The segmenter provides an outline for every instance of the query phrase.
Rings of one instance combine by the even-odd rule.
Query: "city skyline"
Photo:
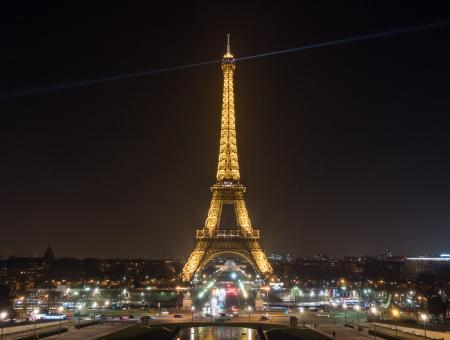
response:
[[[450,139],[448,135],[448,86],[450,47],[444,43],[450,34],[449,26],[431,30],[305,52],[237,62],[235,89],[238,142],[242,180],[250,189],[246,197],[253,224],[264,233],[263,246],[267,253],[289,253],[297,257],[321,253],[337,257],[352,255],[373,255],[390,248],[397,255],[418,255],[448,252],[450,187]],[[216,64],[151,76],[0,101],[3,163],[1,170],[0,220],[3,236],[0,241],[0,256],[42,254],[49,244],[60,256],[112,258],[153,258],[170,253],[176,257],[187,257],[192,248],[194,231],[203,225],[214,180],[220,125],[221,72]],[[375,6],[372,2],[357,1],[339,6],[304,5],[303,11],[289,13],[289,6],[253,14],[250,4],[227,16],[211,15],[217,8],[171,10],[171,27],[156,13],[166,13],[169,9],[108,8],[107,15],[97,17],[100,7],[87,14],[82,11],[60,16],[54,15],[65,8],[30,7],[18,16],[18,8],[11,8],[4,66],[5,78],[0,81],[0,93],[148,69],[219,59],[224,52],[225,33],[230,32],[235,57],[423,24],[447,19],[448,6],[417,9],[394,5]],[[45,23],[33,21],[34,10],[46,17]],[[338,16],[345,12],[350,20],[344,23]],[[117,28],[118,18],[127,23]],[[232,219],[224,212],[225,223]],[[192,17],[182,11],[192,11]]]

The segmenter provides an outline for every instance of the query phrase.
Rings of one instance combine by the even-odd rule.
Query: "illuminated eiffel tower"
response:
[[[222,60],[221,66],[224,78],[220,141],[216,183],[211,187],[212,198],[204,228],[196,231],[196,244],[181,274],[183,281],[190,281],[196,272],[200,272],[211,259],[223,254],[234,254],[242,257],[251,264],[256,271],[266,278],[273,276],[273,271],[259,243],[260,234],[258,230],[252,228],[244,199],[244,193],[246,189],[240,182],[240,176],[237,149],[233,85],[233,78],[235,67],[235,60],[230,51],[229,35],[228,34],[227,50]],[[220,219],[224,203],[234,205],[238,229],[220,229]]]

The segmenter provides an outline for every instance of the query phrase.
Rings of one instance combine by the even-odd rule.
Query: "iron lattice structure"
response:
[[[210,260],[219,255],[227,253],[235,254],[242,257],[251,264],[256,271],[266,278],[273,276],[273,270],[262,249],[259,241],[260,235],[259,230],[253,229],[248,214],[244,198],[245,188],[240,182],[240,175],[238,158],[235,119],[233,80],[235,68],[235,60],[230,51],[229,36],[228,37],[227,50],[222,60],[221,66],[224,78],[221,120],[221,130],[216,182],[211,188],[212,199],[203,230],[197,230],[195,247],[183,269],[182,278],[185,282],[191,280],[194,274],[202,269]],[[234,205],[237,222],[239,229],[232,230],[219,228],[223,204],[230,204]]]

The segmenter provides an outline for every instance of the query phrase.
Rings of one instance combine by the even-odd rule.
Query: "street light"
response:
[[[107,316],[108,318],[107,314],[107,310],[109,306],[110,302],[111,301],[107,300],[104,302],[105,314],[105,320],[107,323]]]
[[[3,335],[4,321],[7,316],[7,312],[5,311],[4,311],[0,313],[1,327],[0,340],[4,339],[3,338]]]
[[[359,330],[359,313],[361,309],[360,305],[356,305],[353,307],[356,312],[357,318],[358,332]]]
[[[297,296],[299,289],[297,286],[294,286],[291,290],[291,295],[293,296],[294,300],[294,310],[297,306],[297,303],[296,302]]]
[[[81,328],[81,324],[80,326],[81,320],[81,314],[82,306],[80,303],[77,307],[78,313],[78,328],[80,332]]]
[[[424,331],[424,338],[425,340],[427,339],[426,332],[426,322],[428,318],[426,314],[422,313],[420,316],[420,317],[423,321]]]
[[[398,309],[393,309],[392,312],[392,316],[394,317],[395,321],[395,333],[397,337],[398,334],[397,326],[398,320],[399,315],[400,317],[400,313]]]
[[[262,287],[266,292],[266,309],[267,307],[266,314],[267,318],[269,315],[269,296],[270,286],[264,286],[266,287]]]
[[[35,308],[32,313],[34,317],[33,316],[34,322],[34,338],[38,338],[36,336],[36,317],[38,313],[39,315],[39,309],[37,308]]]
[[[176,309],[178,310],[180,309],[179,302],[179,295],[181,287],[180,286],[176,286],[177,296]]]
[[[343,303],[342,307],[344,311],[344,326],[347,322],[347,318],[346,311],[348,307],[346,303]]]
[[[97,302],[93,302],[92,305],[92,306],[94,310],[94,321],[96,320],[96,316],[95,312],[96,314],[96,309],[98,305],[98,304]]]
[[[375,315],[378,314],[378,309],[374,306],[372,306],[370,310],[373,315],[373,320],[374,336],[376,340],[376,328],[375,319]]]
[[[62,315],[59,315],[59,336],[61,336],[61,329],[62,319]],[[64,308],[63,306],[59,306],[58,308],[58,312],[61,314],[63,312]]]
[[[250,320],[252,308],[253,307],[249,306],[247,308],[249,315],[249,323],[250,321]]]
[[[194,316],[195,306],[191,306],[192,320],[193,322],[194,320]]]

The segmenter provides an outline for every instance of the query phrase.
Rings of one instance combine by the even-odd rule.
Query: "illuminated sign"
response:
[[[283,289],[284,284],[282,283],[284,282],[272,282],[268,284],[272,287],[273,290],[279,290]]]

